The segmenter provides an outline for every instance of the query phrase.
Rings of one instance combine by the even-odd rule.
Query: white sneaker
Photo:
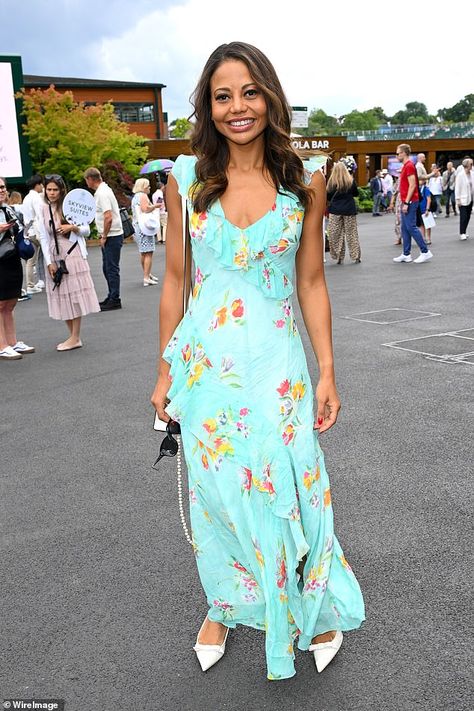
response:
[[[35,286],[27,288],[27,294],[31,295],[32,294],[41,293],[42,289],[35,285]]]
[[[12,346],[7,346],[7,347],[1,350],[0,351],[0,359],[11,360],[21,359],[23,357],[20,352],[19,354]]]
[[[35,286],[41,290],[45,288],[45,284],[43,280],[38,280],[38,281]]]
[[[393,261],[399,263],[403,262],[407,262],[408,263],[413,261],[413,260],[410,254],[408,255],[401,254],[399,257],[393,258]]]
[[[27,353],[33,353],[35,352],[35,348],[31,346],[26,345],[23,341],[18,341],[12,348],[18,353],[24,354]]]
[[[144,287],[157,285],[155,284],[159,283],[150,278],[151,279],[144,279],[143,284]]]
[[[158,283],[158,278],[152,274],[150,274],[150,280],[155,281],[153,282]]]
[[[414,261],[414,263],[421,263],[425,262],[429,260],[433,257],[433,255],[429,249],[426,253],[420,253],[420,254]]]
[[[465,234],[461,234],[460,236],[460,240],[463,241],[467,239],[467,235]]]

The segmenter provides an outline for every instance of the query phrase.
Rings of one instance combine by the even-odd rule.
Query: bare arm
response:
[[[146,194],[141,194],[139,204],[140,204],[140,208],[143,213],[147,213],[152,212],[156,209],[157,205],[151,204],[149,199]]]
[[[170,365],[161,357],[164,351],[183,315],[183,295],[184,283],[183,260],[181,199],[176,182],[173,176],[170,176],[168,182],[167,198],[168,212],[168,222],[166,246],[166,265],[159,310],[159,345],[158,378],[151,400],[161,420],[168,420],[169,418],[164,411],[166,404],[166,395],[170,387],[169,374]],[[191,267],[190,250],[188,250],[187,276],[186,281],[189,293]]]
[[[102,237],[105,239],[107,239],[109,231],[110,231],[112,224],[113,215],[112,214],[112,210],[108,210],[104,211],[104,225]]]
[[[306,210],[301,241],[296,260],[297,294],[305,325],[318,362],[320,378],[316,393],[318,403],[316,428],[321,433],[330,428],[336,421],[340,406],[340,401],[336,390],[332,341],[331,310],[324,272],[323,261],[323,232],[322,227],[326,196],[326,186],[322,174],[318,171],[313,176],[311,183],[313,190],[313,200],[311,206]]]

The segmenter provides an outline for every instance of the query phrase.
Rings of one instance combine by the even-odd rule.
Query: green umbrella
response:
[[[140,171],[140,174],[145,174],[157,172],[163,172],[167,173],[170,172],[174,164],[174,162],[168,159],[153,159],[145,164]]]

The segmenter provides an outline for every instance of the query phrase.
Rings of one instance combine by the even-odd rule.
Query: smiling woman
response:
[[[246,43],[234,42],[217,48],[206,64],[194,94],[195,129],[191,142],[195,156],[179,156],[169,177],[167,189],[168,227],[166,267],[160,306],[160,373],[151,399],[160,419],[179,421],[188,471],[193,545],[209,609],[193,647],[204,672],[223,657],[229,630],[243,624],[265,631],[268,679],[285,679],[295,674],[293,643],[313,653],[318,672],[324,669],[342,644],[342,631],[358,628],[365,616],[361,590],[334,534],[330,487],[318,436],[335,424],[340,406],[333,366],[330,308],[322,261],[322,221],[327,196],[322,173],[308,174],[291,145],[289,107],[274,68],[260,50]],[[290,298],[295,267],[299,304],[320,367],[315,404],[311,381]],[[195,274],[191,300],[183,319],[180,306],[184,289],[181,200],[186,204]]]

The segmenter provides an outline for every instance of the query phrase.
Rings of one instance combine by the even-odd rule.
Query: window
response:
[[[117,118],[121,121],[130,123],[141,122],[155,122],[155,112],[153,104],[114,102],[114,108]]]

